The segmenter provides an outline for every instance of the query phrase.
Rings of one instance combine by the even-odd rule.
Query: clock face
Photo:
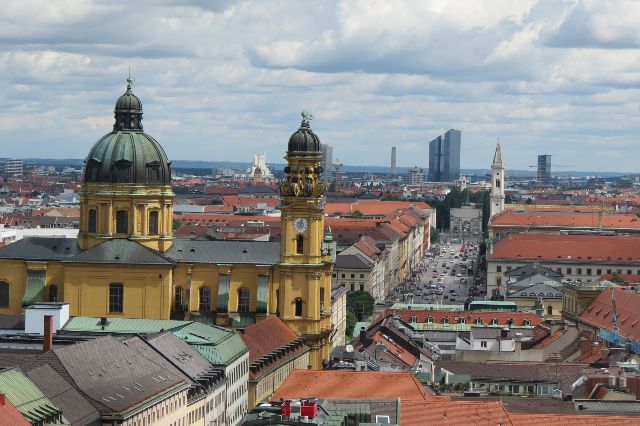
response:
[[[296,218],[294,222],[294,229],[299,233],[303,233],[307,228],[307,220],[303,218]]]

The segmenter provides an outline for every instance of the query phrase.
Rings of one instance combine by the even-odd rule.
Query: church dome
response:
[[[141,121],[142,117],[142,104],[139,98],[132,93],[131,86],[132,80],[128,79],[127,91],[116,101],[114,130],[104,136],[94,144],[85,161],[84,170],[84,183],[152,184],[169,185],[171,181],[170,162],[161,146],[153,137],[143,132]]]
[[[288,143],[288,155],[292,156],[297,156],[313,154],[320,154],[320,141],[318,136],[311,130],[307,116],[303,112],[303,119],[300,128],[295,132],[291,136]]]

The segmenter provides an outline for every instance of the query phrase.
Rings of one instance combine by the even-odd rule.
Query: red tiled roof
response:
[[[352,213],[358,210],[366,216],[383,216],[397,209],[406,209],[412,206],[422,209],[430,209],[431,207],[426,202],[404,201],[392,201],[370,200],[359,200],[353,203],[343,202],[327,202],[325,208],[325,214],[348,213]]]
[[[243,330],[242,338],[249,350],[249,360],[250,364],[286,345],[295,342],[299,337],[290,329],[278,317],[272,316],[271,317],[252,325]],[[280,353],[273,359],[264,358],[265,364],[252,365],[249,372],[249,379],[252,380],[258,377],[265,372],[270,371],[273,367],[286,363],[309,348],[300,341],[298,341],[296,346],[291,346],[285,351]]]
[[[564,335],[564,331],[559,330],[554,333],[543,340],[539,342],[530,349],[541,349],[545,347],[554,342]]]
[[[640,422],[640,418],[635,416],[599,415],[583,415],[561,414],[538,414],[510,413],[509,416],[514,426],[585,426],[589,425],[608,426],[636,425]]]
[[[299,337],[281,320],[275,316],[270,316],[268,318],[246,327],[242,333],[242,337],[249,350],[249,361],[250,363],[273,351],[278,348],[294,341]]]
[[[402,401],[400,405],[401,424],[420,426],[422,425],[437,426],[480,426],[489,425],[493,426],[500,425],[505,426],[512,425],[510,418],[502,403],[481,401],[475,402],[458,401],[418,402],[414,401],[406,402]]]
[[[640,229],[640,219],[634,214],[626,214],[600,213],[596,211],[544,211],[540,210],[534,211],[525,210],[527,211],[510,209],[502,212],[491,219],[491,226],[510,227],[519,227],[534,228],[538,227],[577,228],[615,228]]]
[[[537,261],[542,260],[560,262],[575,262],[592,263],[603,262],[615,264],[637,263],[640,259],[640,236],[628,236],[549,234],[510,234],[495,243],[490,259],[530,260]]]
[[[31,424],[13,404],[6,396],[5,394],[1,394],[0,399],[4,400],[4,402],[0,404],[0,424],[4,425],[19,426],[31,426]]]
[[[443,323],[443,318],[449,318],[449,324],[461,324],[461,318],[465,319],[466,324],[475,325],[478,318],[482,320],[482,325],[489,325],[493,319],[497,319],[499,325],[508,325],[508,320],[513,320],[513,326],[523,326],[526,320],[530,321],[530,326],[537,326],[543,321],[539,316],[534,313],[524,312],[497,312],[475,311],[430,310],[404,309],[398,310],[390,309],[386,309],[383,316],[392,315],[400,316],[403,321],[410,323],[413,316],[415,316],[418,323],[427,323],[427,318],[431,317],[433,323]]]
[[[602,291],[588,306],[580,316],[580,321],[596,327],[605,329],[609,331],[613,331],[613,308],[612,295],[614,295],[616,308],[618,327],[618,334],[633,340],[640,340],[640,305],[640,295],[622,290],[622,287],[609,287]]]
[[[270,399],[274,400],[310,397],[344,399],[371,399],[394,400],[399,397],[403,401],[423,401],[433,397],[426,392],[422,384],[409,372],[353,371],[329,370],[293,370]]]

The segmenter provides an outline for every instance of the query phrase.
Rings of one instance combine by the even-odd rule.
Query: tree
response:
[[[364,217],[363,213],[359,210],[355,210],[352,214],[352,217],[357,218],[362,218]]]
[[[346,316],[346,336],[350,339],[353,334],[354,328],[357,321],[356,315],[351,311],[352,310],[347,309]]]
[[[173,229],[174,231],[180,228],[181,226],[181,222],[178,220],[177,219],[173,219],[172,223]]]
[[[431,227],[430,234],[430,241],[432,244],[438,242],[440,238],[440,231],[437,229],[433,227]]]
[[[347,294],[347,308],[357,315],[358,321],[363,321],[367,317],[372,314],[374,305],[374,300],[373,296],[369,293],[365,291],[355,291]]]
[[[624,279],[618,275],[616,274],[615,274],[609,278],[608,281],[620,285],[624,285],[625,283]]]

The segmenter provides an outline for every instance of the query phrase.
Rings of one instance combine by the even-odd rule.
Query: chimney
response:
[[[366,347],[368,342],[366,331],[365,327],[361,327],[360,332],[360,338],[359,340],[363,347]]]
[[[583,355],[591,353],[591,349],[592,343],[591,345],[591,340],[583,336],[583,337],[580,338],[578,343],[580,351],[580,354]]]
[[[5,400],[6,396],[5,393],[0,393],[0,407],[5,406]]]
[[[45,353],[52,349],[53,333],[53,315],[44,315],[44,324],[43,347],[43,353]]]

